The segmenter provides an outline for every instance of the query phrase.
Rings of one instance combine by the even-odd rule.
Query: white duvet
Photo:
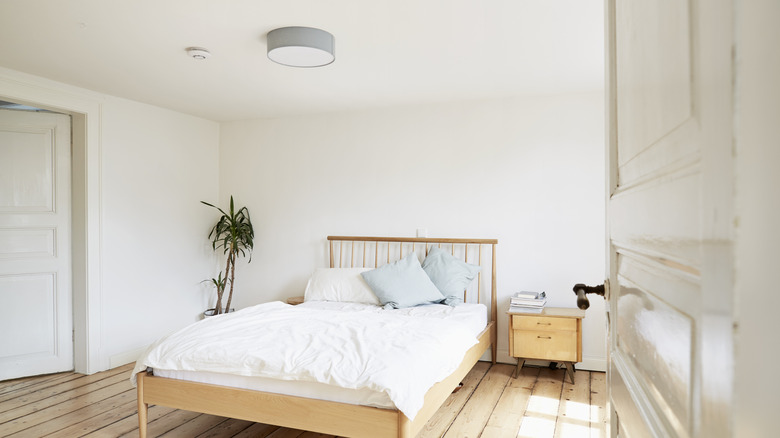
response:
[[[385,392],[399,410],[412,420],[423,404],[425,393],[436,383],[451,374],[460,364],[467,350],[478,342],[474,327],[456,317],[448,318],[454,311],[444,305],[424,311],[418,308],[387,311],[368,305],[347,305],[332,303],[293,306],[278,302],[271,302],[195,323],[156,342],[137,361],[133,374],[150,367],[154,369],[214,372],[288,380],[316,382],[353,389],[366,389]]]

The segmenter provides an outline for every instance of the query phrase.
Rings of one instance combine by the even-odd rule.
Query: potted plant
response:
[[[217,301],[214,309],[208,310],[203,314],[209,316],[228,312],[231,307],[235,274],[235,264],[238,255],[245,256],[249,253],[249,262],[251,262],[251,252],[253,248],[254,232],[248,210],[245,206],[235,211],[233,198],[231,195],[228,213],[217,207],[204,201],[202,203],[218,210],[221,214],[217,222],[209,233],[209,237],[212,241],[212,247],[215,251],[221,248],[226,256],[226,266],[224,272],[224,279],[221,271],[217,278],[210,279],[217,289]],[[229,290],[226,305],[222,307],[223,294],[229,284]]]

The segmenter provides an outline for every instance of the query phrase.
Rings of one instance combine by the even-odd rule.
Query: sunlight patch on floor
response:
[[[591,412],[591,405],[567,400],[563,402],[563,411],[566,418],[582,420],[589,423]]]
[[[559,404],[559,400],[548,397],[532,395],[529,399],[527,411],[536,413],[547,414],[554,416],[558,415],[557,414]]]
[[[568,400],[560,401],[554,398],[536,395],[530,397],[525,415],[522,420],[517,434],[517,438],[532,438],[547,437],[582,438],[601,437],[602,429],[596,425],[592,425],[590,421],[592,415],[598,413],[598,407],[593,408],[588,404]]]
[[[523,418],[517,437],[522,438],[552,437],[555,430],[555,419],[548,419],[536,417],[529,417],[527,416]]]
[[[572,424],[568,423],[564,421],[563,423],[558,425],[559,430],[555,432],[559,434],[558,436],[569,438],[589,438],[591,435],[591,428],[587,426]]]

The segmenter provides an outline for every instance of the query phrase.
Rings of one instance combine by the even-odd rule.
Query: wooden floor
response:
[[[479,362],[466,377],[463,388],[451,396],[428,423],[419,437],[533,437],[598,438],[604,436],[605,373],[576,371],[576,385],[563,381],[563,369],[524,367],[517,379],[511,377],[514,366]],[[63,373],[0,382],[0,437],[138,437],[136,391],[129,381],[132,364],[88,376],[72,373]],[[149,408],[149,437],[272,437],[328,437],[325,435],[155,406]]]

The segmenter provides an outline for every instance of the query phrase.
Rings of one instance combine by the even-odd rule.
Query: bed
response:
[[[368,331],[396,327],[399,333],[424,333],[446,345],[436,356],[449,356],[447,365],[419,371],[426,378],[435,382],[414,393],[418,375],[408,375],[401,383],[402,390],[384,388],[382,379],[398,380],[393,373],[381,376],[380,348],[360,347],[361,352],[370,351],[368,370],[376,369],[380,380],[340,389],[331,384],[343,380],[337,371],[325,380],[315,381],[317,372],[297,364],[292,371],[284,364],[275,369],[273,360],[266,360],[229,373],[208,373],[208,366],[191,375],[187,363],[177,364],[182,370],[168,370],[158,365],[157,374],[144,366],[146,360],[166,360],[164,355],[152,346],[152,359],[146,356],[137,366],[138,413],[140,437],[146,437],[147,407],[151,404],[346,437],[415,437],[477,361],[490,349],[489,360],[496,361],[496,239],[367,237],[328,236],[329,272],[339,272],[354,268],[385,270],[413,257],[423,258],[443,250],[467,264],[481,267],[463,294],[464,304],[451,309],[441,305],[399,309],[383,309],[367,304],[319,302],[315,293],[308,294],[314,275],[307,289],[307,301],[298,307],[279,302],[264,304],[220,317],[222,326],[235,325],[236,334],[252,331],[253,320],[262,319],[268,328],[278,323],[281,330],[268,336],[285,336],[288,318],[299,318],[300,326],[311,326],[313,340],[331,320],[338,320],[340,325]],[[452,321],[474,321],[480,307],[485,317],[478,327],[471,322],[472,340],[464,345],[462,335],[447,337],[450,333],[470,325]],[[210,333],[211,320],[194,324],[188,331]],[[173,349],[167,360],[181,363]],[[417,352],[426,364],[425,348],[418,347]],[[414,325],[431,323],[430,318],[444,318],[433,325]],[[360,312],[370,315],[369,319],[357,319]],[[380,328],[372,329],[369,320],[375,320]],[[260,343],[251,347],[262,351],[264,344]],[[407,342],[403,337],[388,344]],[[407,398],[400,396],[405,390],[412,394]],[[373,373],[358,378],[374,379]],[[299,363],[307,364],[313,361],[309,358]],[[253,354],[241,351],[241,357]],[[288,378],[280,372],[292,372]],[[279,354],[301,354],[283,351]],[[381,394],[392,394],[384,400]]]

